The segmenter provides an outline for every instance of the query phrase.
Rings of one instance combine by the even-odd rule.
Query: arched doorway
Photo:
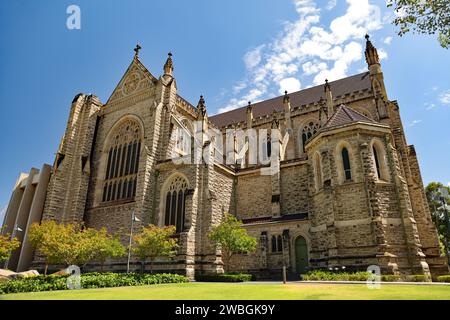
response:
[[[306,241],[304,237],[300,236],[298,236],[295,241],[295,250],[296,272],[299,273],[305,273],[306,269],[308,265],[308,250]]]

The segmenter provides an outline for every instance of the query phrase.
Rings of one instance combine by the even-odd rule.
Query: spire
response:
[[[139,52],[141,48],[142,50],[142,48],[138,43],[134,49],[133,49],[135,53],[134,56],[134,58],[138,58]]]
[[[252,108],[251,101],[248,101],[248,105],[246,109],[247,119],[247,127],[250,128],[252,127],[253,121],[253,117]]]
[[[325,93],[326,105],[326,111],[328,120],[331,117],[334,112],[333,103],[333,99],[331,89],[331,87],[328,81],[326,78],[324,88]]]
[[[283,98],[283,103],[286,103],[290,102],[290,98],[288,94],[288,92],[289,91],[285,90],[285,94]]]
[[[164,65],[164,76],[169,75],[167,76],[172,76],[174,67],[173,69],[172,53],[170,51],[168,54],[168,57],[165,64]]]
[[[370,38],[368,34],[367,33],[365,37],[366,41],[366,48],[365,53],[366,61],[369,67],[376,64],[379,65],[379,57],[377,51],[377,50],[369,39]]]
[[[197,106],[197,111],[200,117],[201,116],[203,118],[205,117],[207,113],[206,108],[205,101],[203,95],[201,95]]]
[[[331,91],[331,88],[329,84],[328,79],[325,79],[324,91],[327,92],[327,91]]]
[[[248,112],[246,113],[252,112],[252,108],[251,101],[248,101],[248,105],[246,111]]]

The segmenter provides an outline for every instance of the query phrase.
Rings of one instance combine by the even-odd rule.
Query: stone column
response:
[[[21,246],[17,250],[13,252],[8,262],[7,268],[13,270],[17,270],[19,259],[25,236],[25,232],[28,220],[29,214],[36,188],[33,184],[33,180],[35,176],[39,172],[37,168],[32,168],[28,176],[26,183],[24,192],[17,214],[15,222],[13,227],[19,228],[23,231],[12,232],[15,236],[21,243]]]
[[[28,233],[30,228],[33,223],[39,223],[41,219],[47,190],[48,183],[50,178],[51,171],[51,167],[45,163],[39,173],[39,177],[29,213],[28,221],[24,230],[24,236],[21,248],[21,251],[18,263],[17,271],[19,272],[27,270],[32,262],[34,253],[34,249],[31,245],[28,240]]]

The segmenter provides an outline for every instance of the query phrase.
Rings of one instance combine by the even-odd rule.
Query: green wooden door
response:
[[[300,236],[296,238],[295,243],[296,268],[296,272],[299,273],[305,273],[305,269],[308,265],[308,252],[306,240],[301,236]]]

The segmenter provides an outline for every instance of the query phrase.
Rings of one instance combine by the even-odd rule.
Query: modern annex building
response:
[[[235,270],[252,272],[266,278],[286,266],[290,272],[300,273],[309,268],[343,267],[364,270],[370,265],[378,265],[383,273],[425,274],[447,272],[446,262],[440,255],[437,235],[427,203],[414,147],[407,144],[397,102],[388,98],[376,49],[367,36],[365,55],[369,71],[261,102],[210,117],[202,96],[196,107],[178,95],[171,53],[167,59],[162,76],[154,77],[139,60],[139,45],[128,68],[107,102],[103,103],[94,95],[77,94],[72,102],[67,126],[48,179],[42,182],[46,189],[45,201],[31,211],[32,199],[19,210],[21,199],[12,200],[5,220],[10,222],[3,232],[9,232],[18,227],[25,232],[15,233],[22,241],[26,235],[26,226],[37,219],[53,219],[63,223],[84,222],[88,227],[105,228],[128,242],[133,212],[138,219],[134,222],[134,233],[147,224],[175,225],[180,243],[179,253],[174,260],[157,262],[156,269],[182,273],[192,276],[196,273],[222,272],[221,250],[208,239],[208,233],[228,212],[241,219],[249,233],[258,239],[257,253],[236,255],[232,263]],[[21,269],[29,267],[25,262],[33,260],[34,268],[40,265],[40,257],[33,257],[29,249],[18,249],[9,267]],[[126,270],[126,260],[109,261],[109,270]],[[139,268],[137,261],[133,261],[132,268]]]

